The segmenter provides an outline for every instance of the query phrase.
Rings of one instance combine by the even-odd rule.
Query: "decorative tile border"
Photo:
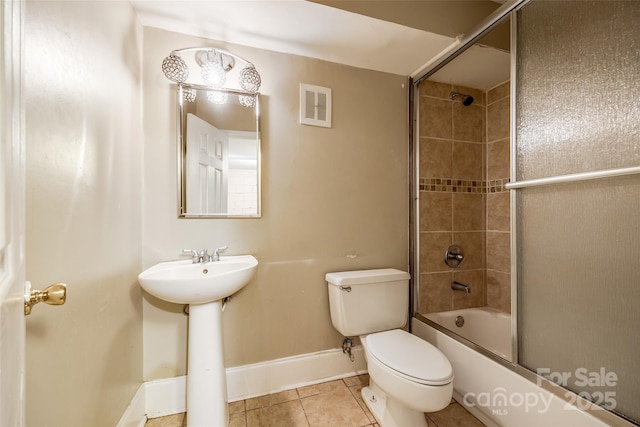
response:
[[[505,185],[510,182],[510,178],[502,178],[504,179],[500,179],[487,181],[487,193],[495,193],[499,192],[510,191],[509,190],[505,188]]]
[[[502,192],[507,191],[505,184],[509,182],[509,178],[488,181],[476,180],[459,180],[447,178],[420,178],[419,191],[442,192],[482,194]]]

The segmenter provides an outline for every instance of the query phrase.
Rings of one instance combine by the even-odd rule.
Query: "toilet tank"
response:
[[[409,281],[410,275],[406,272],[394,269],[376,269],[368,270],[337,272],[325,274],[328,287],[331,318],[334,327],[346,337],[355,336],[392,329],[399,328],[405,325],[408,316],[409,294]]]

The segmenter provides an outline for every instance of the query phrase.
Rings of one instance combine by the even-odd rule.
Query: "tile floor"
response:
[[[362,400],[360,393],[361,388],[367,385],[369,380],[368,375],[360,375],[290,390],[236,402],[229,403],[230,420],[229,427],[363,427],[367,426],[380,427]],[[450,405],[442,411],[426,414],[427,422],[430,427],[480,427],[484,425],[453,400]],[[184,413],[147,420],[145,427],[186,427],[186,418]]]

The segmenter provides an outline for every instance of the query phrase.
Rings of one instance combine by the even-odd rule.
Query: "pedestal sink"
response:
[[[222,326],[222,300],[243,288],[254,276],[258,262],[251,254],[242,256],[222,256],[219,261],[212,261],[204,263],[194,263],[190,260],[185,260],[160,263],[144,271],[138,276],[138,280],[144,290],[157,297],[170,302],[189,305],[187,400],[187,427],[226,427],[228,423],[226,380],[223,353]]]

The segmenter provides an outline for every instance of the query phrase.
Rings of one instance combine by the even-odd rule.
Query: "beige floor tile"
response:
[[[343,380],[347,387],[357,386],[361,386],[363,387],[368,385],[369,383],[369,375],[367,374],[362,374],[364,375],[360,375],[344,378]]]
[[[333,390],[342,388],[346,389],[345,383],[341,380],[335,380],[327,382],[303,387],[297,389],[299,395],[301,399],[307,397],[319,394],[328,392]]]
[[[229,404],[229,427],[380,427],[362,399],[361,389],[369,384],[369,376],[366,374],[272,394]],[[426,414],[428,427],[483,427],[482,423],[475,418],[462,406],[452,400],[451,404],[442,411]],[[181,413],[164,417],[151,419],[146,422],[145,427],[185,427],[188,414]]]
[[[228,404],[229,412],[229,414],[233,414],[246,411],[245,410],[245,402],[246,401],[242,400],[240,401],[232,402]]]
[[[439,427],[483,427],[484,425],[463,407],[457,403],[450,404],[444,409],[440,411],[427,414],[427,418]]]
[[[288,402],[282,403],[267,407],[247,411],[246,416],[246,427],[310,427],[301,404],[300,399]]]
[[[149,419],[145,424],[145,427],[182,427],[183,425],[185,414],[181,413],[179,414],[175,414],[167,416]]]
[[[229,427],[247,427],[246,414],[246,413],[243,409],[243,411],[236,413],[230,414],[229,417]]]
[[[372,424],[348,388],[345,387],[341,388],[336,388],[327,392],[318,394],[306,398],[300,399],[308,420],[311,427],[333,427],[337,426],[346,427],[359,427]]]
[[[367,406],[362,397],[361,391],[364,386],[352,386],[348,388],[359,405],[365,413],[370,422],[375,423],[376,419]]]
[[[259,408],[266,407],[277,404],[295,400],[299,398],[296,390],[294,389],[249,399],[246,400],[246,409],[247,411]]]

